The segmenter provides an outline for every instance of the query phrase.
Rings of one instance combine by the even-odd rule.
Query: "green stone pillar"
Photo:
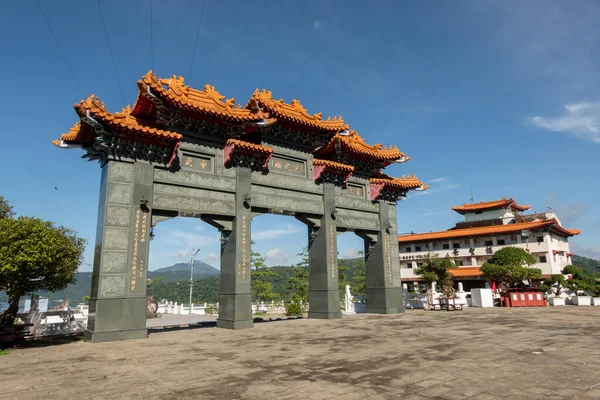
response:
[[[92,342],[114,341],[147,338],[146,319],[147,298],[146,293],[146,278],[148,265],[149,235],[151,224],[151,217],[154,168],[149,164],[109,161],[102,169],[100,197],[91,294],[87,329],[84,333],[84,340]]]
[[[316,236],[309,238],[309,309],[308,318],[331,319],[341,318],[340,299],[338,276],[337,253],[337,234],[334,214],[335,210],[335,187],[334,183],[324,182],[323,187],[324,214],[320,222],[320,227],[316,228]]]
[[[222,230],[222,237],[220,284],[219,318],[216,325],[221,328],[234,329],[253,328],[251,293],[251,188],[251,170],[247,167],[236,167],[236,185],[235,214],[230,231]]]
[[[404,305],[399,266],[396,222],[390,218],[390,212],[389,208],[394,206],[383,200],[379,202],[379,215],[380,229],[375,242],[365,239],[366,286],[367,302],[367,313],[391,314],[404,312]]]

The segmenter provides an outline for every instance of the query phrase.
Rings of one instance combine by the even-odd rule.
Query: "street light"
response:
[[[193,283],[193,279],[194,263],[194,259],[200,250],[201,249],[199,249],[194,252],[193,248],[192,250],[191,261],[190,276],[190,280],[189,301],[189,313],[191,316],[192,312],[192,303]]]

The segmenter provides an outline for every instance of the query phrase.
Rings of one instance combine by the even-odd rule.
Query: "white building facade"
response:
[[[444,231],[398,236],[399,253],[402,282],[419,282],[421,278],[414,273],[414,269],[421,264],[428,253],[433,253],[441,257],[450,257],[458,267],[451,270],[457,281],[461,281],[470,288],[485,287],[485,281],[480,271],[481,265],[492,257],[494,252],[508,246],[522,248],[534,256],[538,262],[531,266],[542,270],[543,277],[561,273],[562,269],[571,263],[571,255],[568,241],[569,237],[580,234],[580,230],[564,229],[554,213],[522,214],[530,207],[518,205],[513,199],[504,199],[452,207],[452,210],[464,215],[465,220],[449,230]]]

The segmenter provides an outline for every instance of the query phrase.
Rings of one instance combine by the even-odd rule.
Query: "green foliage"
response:
[[[350,267],[351,273],[351,290],[354,296],[366,296],[366,267],[364,258],[360,256],[356,261],[352,267]],[[363,254],[362,250],[359,254]]]
[[[555,296],[559,295],[565,286],[566,279],[565,279],[564,275],[560,274],[555,274],[557,275],[553,275],[548,279],[544,280],[543,284],[540,289],[544,292],[549,292]]]
[[[596,277],[600,277],[600,261],[593,259],[581,256],[576,255],[572,255],[572,261],[573,265],[579,266],[584,271],[591,275]]]
[[[566,265],[562,272],[567,275],[571,275],[571,279],[565,280],[565,286],[577,293],[581,291],[588,293],[594,296],[600,294],[600,283],[597,281],[595,276],[582,268],[578,266],[570,265]]]
[[[147,295],[156,298],[159,302],[163,299],[180,303],[189,303],[189,281],[173,282],[166,282],[163,280],[154,280],[154,277],[147,286]],[[195,304],[210,303],[215,303],[219,302],[219,276],[211,276],[200,279],[194,281],[192,302]]]
[[[290,316],[301,315],[303,312],[302,308],[299,302],[295,301],[290,301],[285,304],[285,312],[287,316]]]
[[[449,269],[456,267],[454,263],[450,258],[441,258],[436,254],[432,253],[428,253],[423,261],[422,266],[415,268],[414,273],[422,277],[423,280],[430,285],[435,282],[443,288],[452,285],[452,276],[449,272]]]
[[[16,215],[15,214],[12,207],[6,199],[2,196],[0,196],[0,219],[7,218],[12,218]]]
[[[254,302],[271,301],[278,298],[278,294],[273,291],[273,284],[269,278],[273,278],[277,276],[277,273],[269,268],[266,264],[264,258],[257,252],[251,251],[251,264],[252,268],[251,275],[251,287],[252,299]]]
[[[17,313],[20,296],[42,290],[53,291],[65,288],[68,284],[73,282],[75,273],[82,260],[82,254],[85,247],[86,241],[78,237],[75,231],[35,218],[21,217],[17,219],[5,218],[0,218],[0,290],[4,290],[8,296],[10,304],[9,308],[2,316],[1,325],[9,324]]]
[[[82,296],[82,302],[85,304],[89,304],[90,296],[88,295],[84,296]]]
[[[301,301],[305,303],[308,302],[308,269],[309,265],[308,248],[304,247],[302,252],[298,254],[301,258],[299,263],[292,267],[293,275],[288,279],[285,298],[297,302]]]
[[[7,355],[10,353],[10,349],[0,349],[0,356]]]
[[[521,248],[513,247],[506,247],[495,252],[491,259],[482,265],[481,270],[485,277],[491,281],[499,282],[510,287],[515,287],[522,284],[522,282],[528,280],[531,285],[531,280],[541,278],[542,272],[539,268],[529,268],[528,265],[536,264],[536,258]]]

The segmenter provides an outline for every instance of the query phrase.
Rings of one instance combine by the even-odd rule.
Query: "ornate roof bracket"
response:
[[[408,190],[426,190],[428,186],[419,181],[416,176],[412,176],[397,178],[393,178],[380,172],[379,177],[370,179],[370,185],[371,201],[377,201],[382,200],[392,202],[397,202],[407,195]]]
[[[226,168],[235,167],[249,167],[253,171],[262,171],[267,167],[272,155],[273,150],[271,148],[264,146],[235,139],[228,139],[224,149],[224,165]]]
[[[340,186],[346,183],[354,170],[353,166],[335,162],[329,160],[313,159],[313,169],[314,181],[317,183],[326,182],[330,182]]]

